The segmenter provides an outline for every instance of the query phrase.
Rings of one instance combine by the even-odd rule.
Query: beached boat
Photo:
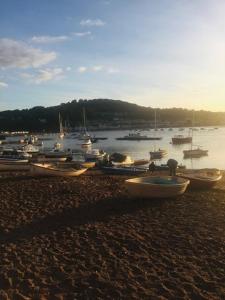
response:
[[[30,169],[30,165],[26,159],[15,159],[1,160],[0,158],[0,171],[25,171]]]
[[[184,178],[190,180],[190,184],[189,188],[198,189],[209,189],[213,187],[222,179],[222,175],[220,171],[216,169],[201,169],[199,170],[187,170],[186,172],[178,173],[177,175],[182,178]]]
[[[31,158],[31,155],[24,151],[18,149],[8,148],[3,148],[1,152],[0,150],[0,160],[3,161],[8,161],[23,160],[28,161],[29,158]]]
[[[42,164],[34,163],[36,164],[31,164],[31,168],[30,169],[33,175],[53,176],[71,177],[78,176],[82,174],[87,170],[86,168],[76,169],[66,165],[49,164],[45,163],[46,164]]]
[[[104,150],[94,149],[89,149],[91,150],[87,150],[87,151],[84,155],[85,160],[88,161],[94,161],[103,160],[106,155],[106,152],[102,151]]]
[[[172,144],[182,144],[191,143],[192,141],[192,137],[190,136],[179,135],[175,135],[172,139]]]
[[[131,165],[135,162],[134,161],[130,156],[121,154],[119,153],[113,153],[110,157],[110,161],[114,167],[115,166],[130,165]]]
[[[29,153],[30,154],[34,154],[39,152],[40,151],[39,147],[35,146],[31,144],[27,144],[27,145],[22,146],[22,150],[25,152]]]
[[[143,168],[131,166],[102,166],[101,169],[104,172],[108,174],[121,175],[137,175],[141,174],[146,173],[148,169],[147,168]]]
[[[186,190],[189,183],[188,179],[181,178],[168,176],[152,176],[150,177],[141,177],[137,178],[129,179],[125,181],[125,185],[129,195],[132,197],[143,198],[167,198],[176,197],[183,194]]]
[[[61,144],[59,143],[55,143],[53,149],[49,150],[45,150],[40,153],[37,158],[37,161],[40,162],[55,162],[60,161],[62,162],[67,160],[72,159],[72,153],[70,149],[66,150],[66,151],[61,148]]]

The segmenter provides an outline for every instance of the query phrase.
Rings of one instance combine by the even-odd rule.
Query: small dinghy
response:
[[[187,186],[191,182],[187,179],[177,177],[165,176],[152,176],[150,177],[141,177],[137,178],[129,179],[125,181],[125,185],[129,195],[132,197],[143,198],[167,198],[176,197],[183,194],[186,190]]]
[[[60,164],[61,165],[53,164],[42,164],[34,163],[36,164],[31,164],[31,169],[30,167],[31,172],[35,175],[52,176],[72,177],[81,175],[82,174],[88,169],[86,168],[79,168],[81,169],[72,168],[71,166]]]
[[[221,170],[213,169],[201,169],[199,170],[187,170],[186,172],[177,174],[179,177],[184,178],[190,180],[190,184],[189,188],[194,189],[208,189],[212,188],[222,179],[222,175],[220,171]]]

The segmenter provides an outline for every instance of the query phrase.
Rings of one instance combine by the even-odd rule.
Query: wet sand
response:
[[[211,191],[189,191],[178,199],[170,200],[141,200],[129,199],[126,195],[123,184],[125,177],[102,175],[93,171],[76,178],[32,178],[21,172],[0,173],[0,299],[127,299],[225,299],[225,180]]]

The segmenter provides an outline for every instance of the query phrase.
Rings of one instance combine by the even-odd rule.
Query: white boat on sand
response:
[[[212,188],[222,179],[222,175],[219,169],[200,169],[198,170],[187,170],[181,173],[176,174],[180,177],[183,178],[190,180],[190,183],[189,188],[194,189],[208,189]]]
[[[183,194],[186,190],[187,187],[190,182],[188,179],[181,178],[168,176],[152,176],[150,177],[142,177],[129,179],[125,181],[125,185],[129,195],[132,197],[141,198],[167,198],[176,197]]]
[[[76,169],[66,165],[49,164],[45,163],[46,164],[42,164],[34,163],[36,164],[31,164],[31,169],[30,167],[31,172],[33,175],[52,176],[72,177],[78,176],[84,173],[87,169],[88,168],[84,168]]]

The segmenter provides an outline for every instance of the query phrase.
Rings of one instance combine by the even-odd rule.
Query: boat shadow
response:
[[[31,222],[13,229],[11,231],[7,232],[0,230],[0,243],[9,243],[21,240],[28,240],[40,235],[45,234],[49,235],[53,232],[59,232],[68,227],[77,228],[82,225],[91,224],[98,222],[108,223],[113,218],[126,214],[134,214],[137,210],[156,209],[163,209],[171,199],[150,199],[152,200],[134,199],[129,198],[125,195],[118,197],[105,198],[94,203],[84,204],[78,207],[69,208],[51,215],[50,214],[42,218],[35,219]],[[180,200],[173,199],[173,201],[181,201]]]

